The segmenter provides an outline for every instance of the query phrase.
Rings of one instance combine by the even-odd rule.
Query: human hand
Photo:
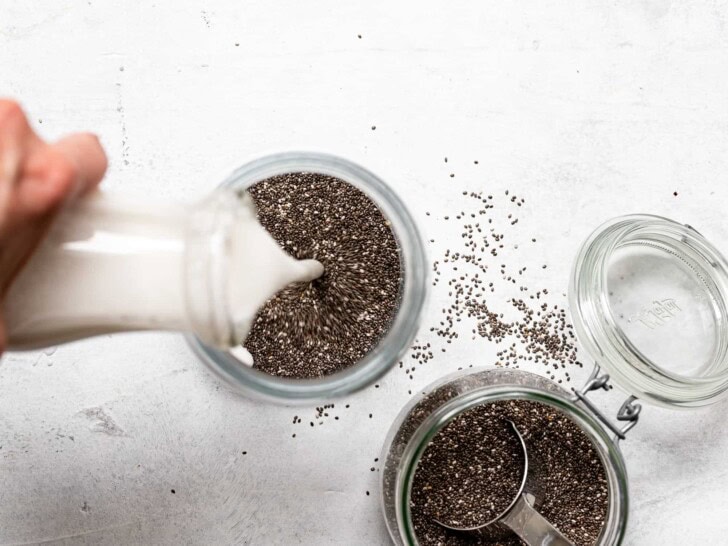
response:
[[[11,283],[46,233],[54,217],[64,204],[95,188],[104,176],[107,166],[107,158],[97,138],[89,133],[72,134],[54,143],[44,142],[32,129],[20,106],[14,101],[0,99],[0,354],[6,346],[6,340],[1,311],[2,301]]]

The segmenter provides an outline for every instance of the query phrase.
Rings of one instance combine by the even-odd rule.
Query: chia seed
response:
[[[501,263],[495,263],[494,258],[498,257],[504,247],[503,241],[512,238],[511,232],[518,229],[517,210],[527,201],[505,189],[501,196],[462,190],[463,200],[471,204],[466,209],[455,213],[455,220],[461,220],[460,243],[456,246],[442,249],[443,253],[432,264],[433,279],[432,286],[445,285],[446,295],[439,319],[429,328],[445,346],[485,340],[503,346],[497,353],[496,366],[518,368],[523,364],[543,364],[548,378],[561,383],[570,381],[569,367],[584,367],[578,358],[575,333],[564,308],[556,304],[547,304],[548,289],[534,290],[525,277],[526,267],[513,267],[511,255],[503,256]],[[416,340],[409,357],[420,366],[432,359],[431,350],[422,350],[423,343]],[[415,369],[414,364],[407,370],[410,380]],[[444,215],[442,220],[451,221],[450,215]],[[512,249],[517,250],[519,246],[516,239]],[[447,352],[446,347],[440,347],[440,352]],[[547,269],[547,264],[542,264],[540,269]],[[496,210],[506,208],[497,215]],[[499,296],[501,292],[508,297]]]
[[[473,527],[489,522],[506,510],[518,493],[523,476],[525,461],[522,447],[508,420],[487,413],[487,406],[461,415],[449,423],[433,438],[420,460],[414,481],[411,500],[412,507],[422,511],[422,515],[451,526],[462,527]]]
[[[305,379],[325,376],[354,365],[371,350],[388,330],[399,304],[401,274],[399,246],[388,221],[373,201],[361,191],[341,179],[317,173],[298,172],[276,176],[257,183],[248,190],[257,206],[259,221],[287,253],[298,259],[317,259],[324,265],[324,274],[313,282],[292,284],[271,298],[258,313],[244,345],[253,357],[256,369],[276,376]]]
[[[597,453],[586,434],[562,412],[541,403],[519,400],[510,400],[478,406],[459,415],[436,435],[426,449],[415,473],[410,503],[415,531],[421,546],[438,545],[456,546],[479,545],[518,546],[522,544],[516,535],[496,541],[446,529],[436,523],[435,519],[451,525],[482,525],[498,515],[514,499],[514,483],[520,484],[516,470],[523,467],[522,450],[513,440],[514,434],[503,424],[511,419],[524,438],[530,459],[538,462],[530,471],[542,490],[542,503],[538,508],[539,512],[577,546],[590,546],[596,543],[606,518],[609,501],[609,490],[605,470]]]

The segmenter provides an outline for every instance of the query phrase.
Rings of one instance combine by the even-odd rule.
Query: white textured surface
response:
[[[154,3],[53,0],[44,2],[0,0],[0,93],[20,97],[47,138],[78,128],[98,131],[112,158],[107,187],[184,199],[201,196],[244,160],[272,150],[302,148],[331,151],[360,162],[382,175],[403,195],[437,250],[459,233],[440,230],[432,220],[439,210],[453,212],[461,188],[500,192],[507,187],[528,199],[519,224],[519,237],[540,239],[519,258],[529,265],[551,264],[533,274],[556,295],[566,290],[569,265],[579,243],[600,220],[628,212],[655,212],[688,222],[727,247],[728,153],[728,6],[725,1],[671,1],[415,2],[204,2],[161,0]],[[202,543],[363,545],[387,543],[375,496],[377,472],[369,472],[392,418],[413,390],[463,363],[491,363],[496,349],[484,344],[450,352],[427,365],[411,382],[397,369],[380,384],[336,405],[341,419],[310,429],[311,411],[257,405],[225,392],[195,361],[178,335],[141,334],[106,337],[38,353],[5,355],[0,368],[0,544],[163,544]],[[631,475],[632,513],[628,545],[726,544],[728,485],[728,404],[704,411],[684,414],[649,408],[624,447]],[[291,426],[294,413],[304,418],[304,425]],[[433,315],[439,307],[437,293],[430,302]]]

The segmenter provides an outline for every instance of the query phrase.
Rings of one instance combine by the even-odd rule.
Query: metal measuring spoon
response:
[[[523,449],[524,459],[524,474],[519,490],[511,504],[497,517],[482,525],[471,527],[455,527],[434,519],[438,525],[453,531],[470,533],[489,538],[501,538],[511,532],[515,533],[529,546],[575,546],[568,539],[540,514],[534,507],[540,499],[538,492],[538,484],[534,482],[533,478],[529,478],[529,460],[527,448],[524,440],[517,427],[512,421],[508,420],[520,442]]]

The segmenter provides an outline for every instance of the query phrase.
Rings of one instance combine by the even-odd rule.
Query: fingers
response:
[[[19,104],[15,101],[0,99],[0,214],[5,216],[9,207],[11,206],[12,196],[19,178],[28,143],[32,136],[32,132],[28,124],[25,116]]]
[[[0,100],[0,183],[4,185],[8,184],[12,186],[16,178],[22,158],[22,146],[24,127],[27,123],[19,105],[11,101],[4,100]]]
[[[38,216],[43,216],[56,210],[70,197],[76,194],[79,183],[78,168],[63,152],[45,144],[38,152],[31,154],[24,162],[21,180],[15,190],[16,202],[15,210],[16,216],[24,218],[28,221],[37,221]]]
[[[108,164],[107,157],[97,137],[90,133],[80,133],[65,137],[51,146],[57,150],[75,166],[77,179],[77,190],[79,194],[85,193],[99,184],[105,174]]]
[[[0,99],[0,157],[8,153],[12,158],[20,155],[19,151],[24,147],[33,135],[32,131],[20,106],[17,102],[9,100]],[[0,173],[5,172],[7,168],[4,168]]]
[[[70,135],[51,145],[43,143],[31,128],[19,104],[11,100],[0,99],[0,186],[0,192],[7,191],[28,174],[31,182],[42,183],[44,178],[48,178],[47,194],[65,196],[76,193],[82,194],[99,184],[106,171],[108,162],[104,151],[97,137],[89,133],[81,133]]]
[[[22,162],[27,155],[42,143],[32,130],[19,104],[15,101],[0,99],[0,182],[13,182],[17,180]]]
[[[53,211],[69,200],[88,191],[96,186],[104,176],[107,166],[106,156],[98,140],[94,135],[84,133],[71,135],[51,145],[43,145],[26,159],[23,171],[23,179],[21,185],[17,190],[22,209],[31,215],[42,215]]]

